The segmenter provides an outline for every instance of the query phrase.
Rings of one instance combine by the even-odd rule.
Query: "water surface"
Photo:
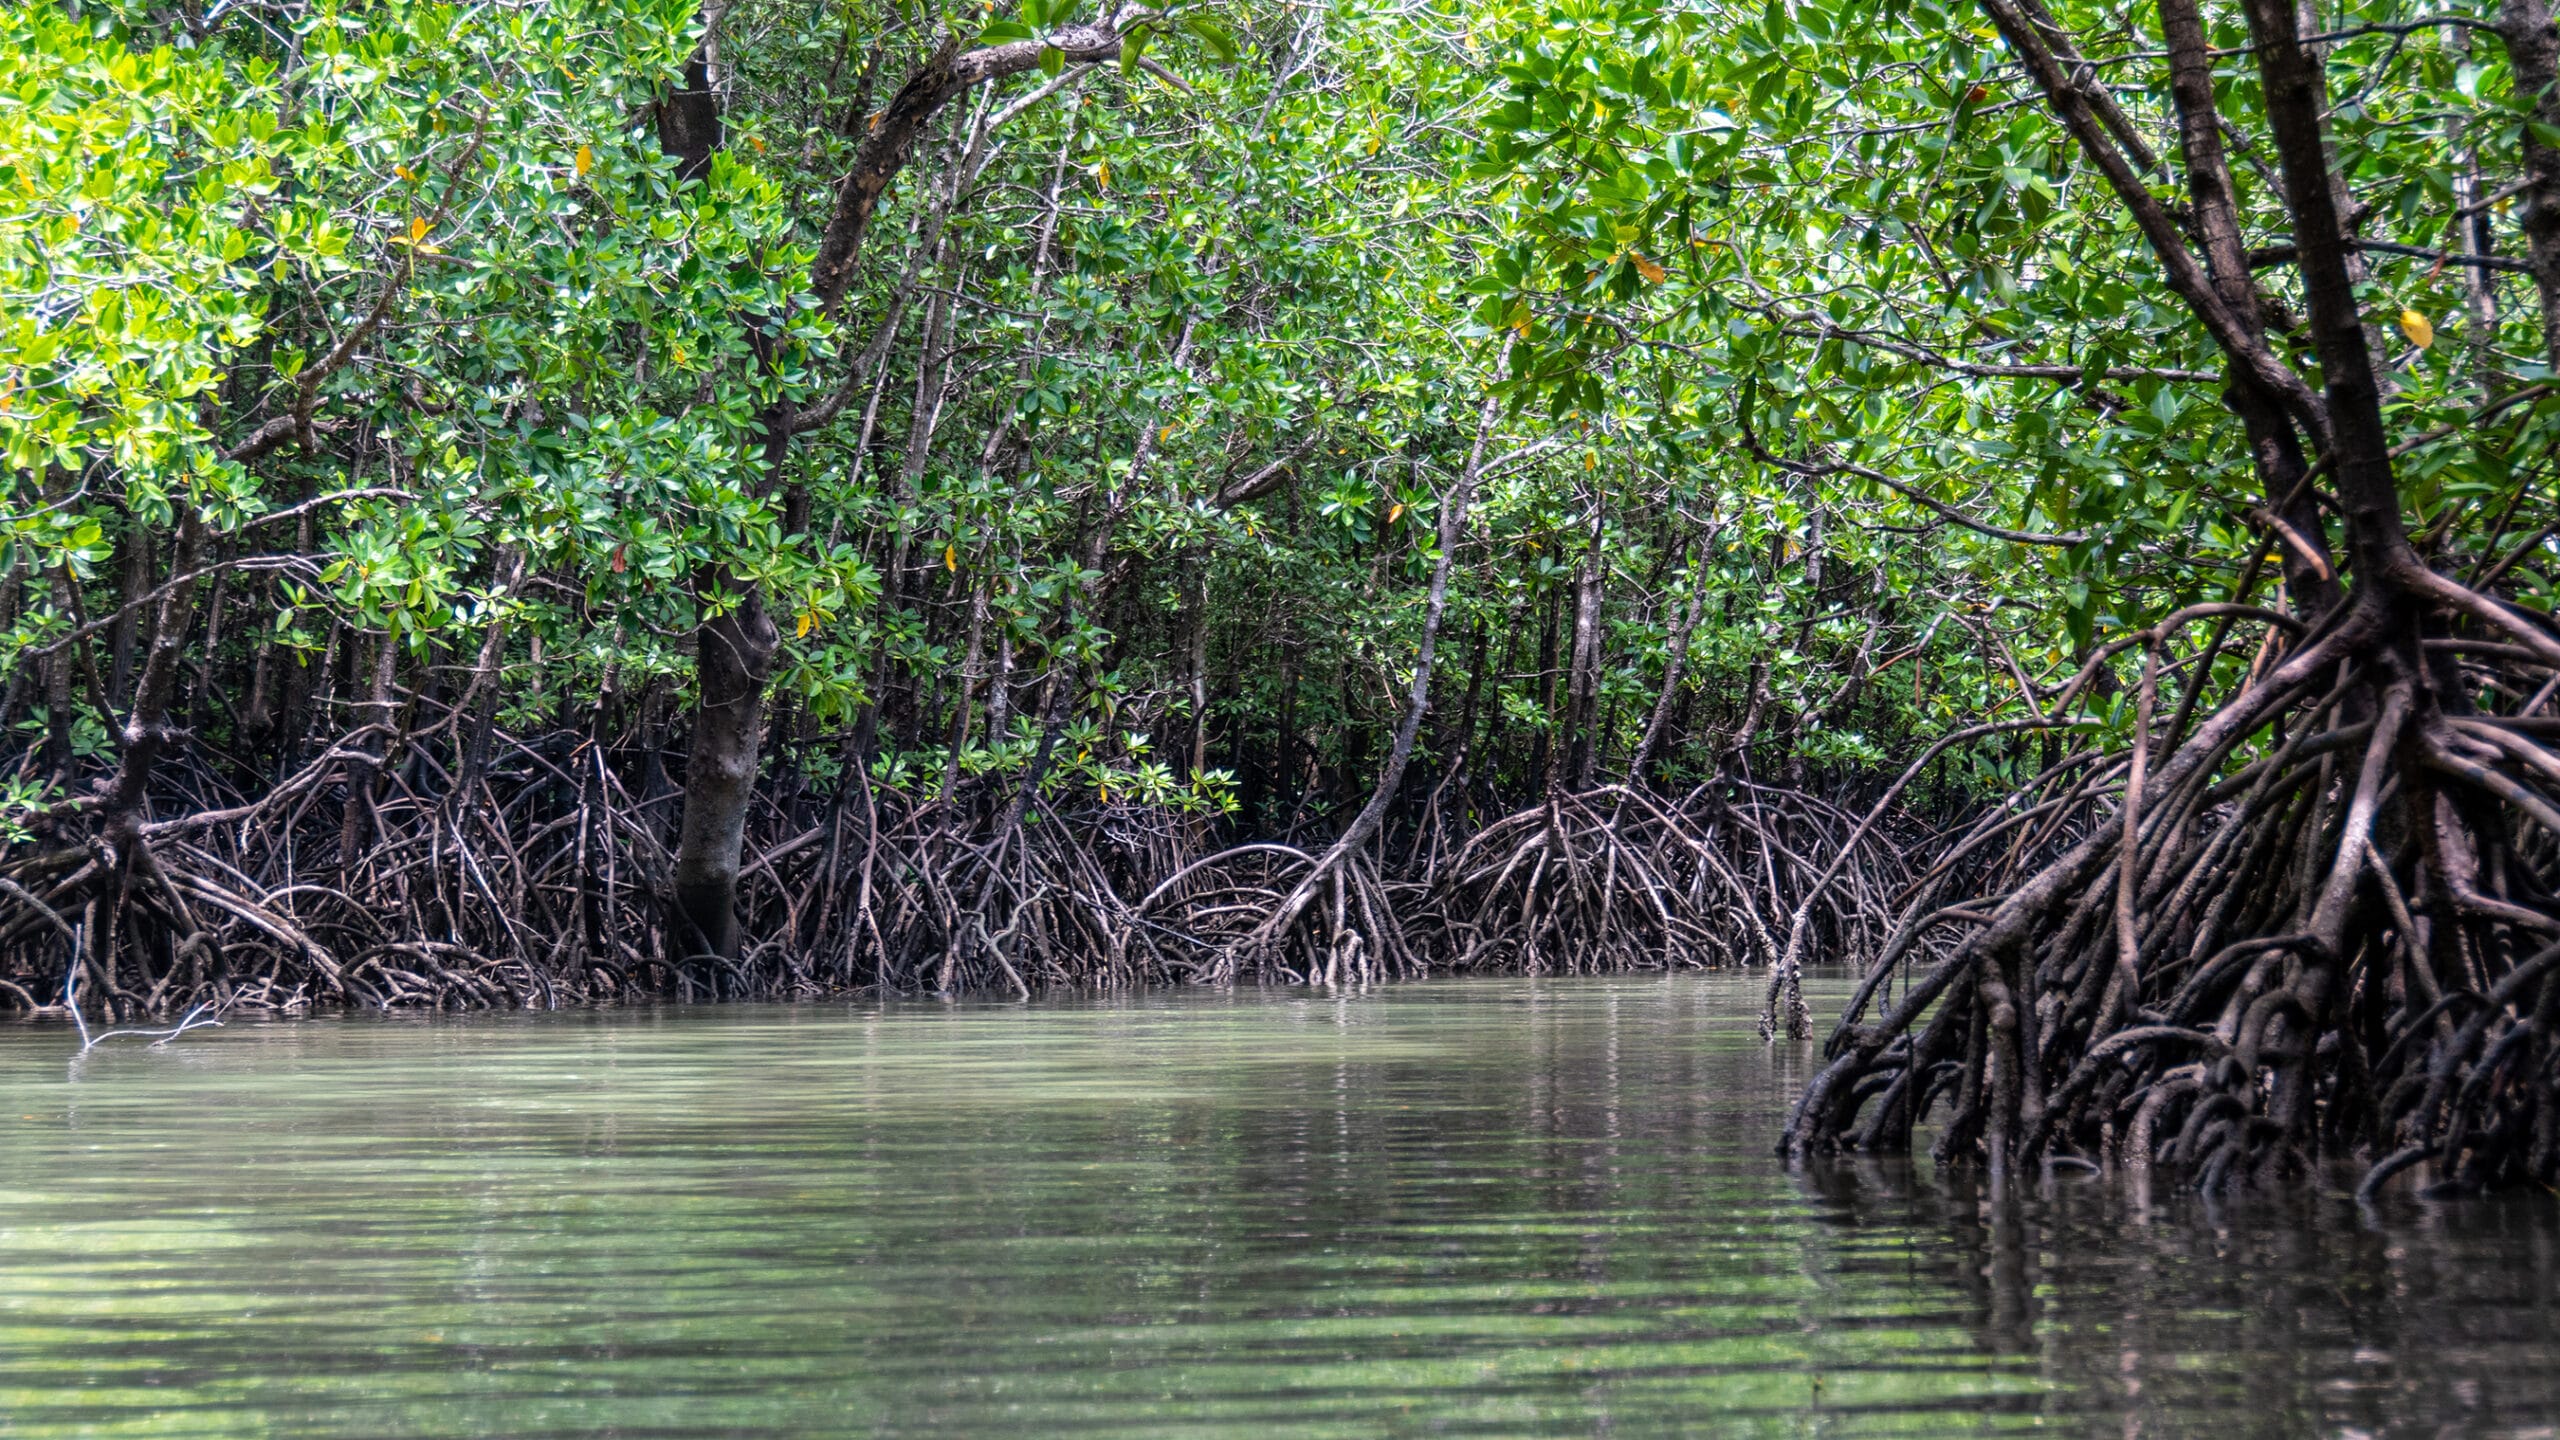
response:
[[[1028,1005],[734,1007],[538,1016],[245,1025],[72,1061],[59,1031],[0,1030],[0,1436],[1431,1435],[1934,1435],[2029,1430],[2119,1435],[2544,1435],[2560,1411],[2560,1220],[2550,1196],[2360,1215],[2336,1192],[2223,1211],[2083,1180],[1995,1208],[1953,1180],[1880,1164],[1789,1175],[1768,1151],[1809,1052],[1754,1040],[1752,977],[1438,981],[1346,997],[1247,992]]]

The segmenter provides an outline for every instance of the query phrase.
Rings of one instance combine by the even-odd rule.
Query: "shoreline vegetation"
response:
[[[1785,1135],[1791,1160],[1918,1144],[1999,1184],[2056,1164],[2157,1169],[2211,1192],[2287,1187],[2339,1156],[2446,1193],[2560,1182],[2560,509],[2560,38],[2545,0],[2456,9],[2161,0],[2134,13],[2036,0],[1119,5],[1028,0],[1015,12],[756,0],[45,0],[0,17],[0,618],[0,1009],[104,1030],[241,1013],[1254,982],[1709,966],[1765,970],[1764,1037],[1814,1040],[1799,973],[1816,956],[1862,969]]]

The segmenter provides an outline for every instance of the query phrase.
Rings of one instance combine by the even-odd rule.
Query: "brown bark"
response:
[[[1124,36],[1107,21],[1066,27],[1041,38],[962,51],[956,41],[948,41],[919,67],[875,118],[838,190],[833,211],[812,267],[812,288],[825,312],[839,308],[856,277],[860,248],[883,197],[905,166],[917,139],[945,105],[976,86],[1036,69],[1044,49],[1055,45],[1070,63],[1092,63],[1118,57]]]
[[[56,786],[70,781],[74,759],[73,737],[74,709],[73,688],[74,646],[67,645],[56,648],[43,662],[42,685],[48,715],[43,760],[44,769]],[[73,613],[73,588],[67,575],[58,566],[49,577],[54,607],[61,614]]]
[[[2205,269],[2187,247],[2177,221],[2150,191],[2100,122],[2089,101],[2037,30],[2010,0],[1980,0],[1983,9],[2045,95],[2051,109],[2118,196],[2162,264],[2166,282],[2204,324],[2230,360],[2281,400],[2286,412],[2318,442],[2325,442],[2328,423],[2321,401],[2293,371],[2274,356],[2260,336],[2224,305]]]
[[[1499,411],[1498,402],[1489,396],[1480,407],[1476,432],[1461,474],[1442,504],[1437,535],[1439,548],[1425,602],[1423,625],[1404,714],[1371,795],[1353,821],[1257,931],[1255,943],[1269,945],[1285,935],[1338,867],[1375,837],[1399,789],[1429,703],[1434,656],[1456,553],[1464,536],[1464,524]]]
[[[127,867],[137,863],[147,787],[158,761],[176,738],[167,723],[192,619],[193,581],[169,587],[154,617],[129,717],[121,736],[122,751],[117,772],[106,789],[100,811],[100,835]],[[182,512],[171,555],[172,574],[184,575],[193,567],[208,531],[202,516],[182,503]]]
[[[940,799],[947,804],[956,790],[963,753],[970,739],[975,695],[980,685],[986,627],[990,616],[990,580],[982,575],[972,588],[968,637],[956,699],[944,773],[939,793]]]
[[[129,513],[118,548],[122,562],[120,603],[109,638],[110,664],[106,689],[111,702],[123,698],[131,678],[139,623],[143,609],[138,602],[153,588],[153,550],[151,530],[140,518]]]
[[[2444,121],[2447,145],[2454,164],[2453,196],[2457,211],[2455,252],[2466,262],[2460,267],[2466,302],[2465,347],[2472,377],[2482,403],[2492,399],[2504,380],[2496,361],[2497,298],[2492,274],[2484,263],[2494,252],[2492,217],[2478,204],[2483,193],[2478,152],[2467,116],[2457,110],[2449,112]],[[2467,60],[2472,52],[2472,37],[2469,29],[2457,26],[2452,40],[2456,53]]]
[[[755,589],[751,587],[727,611],[697,627],[697,681],[699,693],[689,751],[668,940],[674,959],[700,954],[733,958],[739,944],[734,902],[740,868],[745,818],[759,762],[762,696],[779,646],[779,635]],[[697,596],[707,603],[724,578],[707,573],[696,580]]]
[[[12,631],[18,619],[25,588],[25,566],[23,560],[13,558],[5,574],[0,576],[0,634]],[[14,728],[20,699],[27,691],[33,668],[21,657],[19,662],[8,667],[6,687],[0,687],[0,733]]]
[[[2325,88],[2319,60],[2298,38],[2295,11],[2287,0],[2248,0],[2248,15],[2270,122],[2278,151],[2315,349],[2323,369],[2337,489],[2350,525],[2350,542],[2362,582],[2370,584],[2416,565],[2402,523],[2380,403],[2381,395],[2350,273],[2351,242],[2339,213],[2324,138]]]
[[[1423,717],[1431,708],[1431,654],[1439,643],[1439,625],[1449,603],[1449,572],[1457,561],[1457,545],[1467,537],[1467,506],[1472,500],[1500,405],[1488,396],[1475,419],[1475,441],[1467,452],[1467,462],[1442,505],[1439,517],[1439,558],[1431,562],[1431,588],[1423,601],[1423,636],[1413,656],[1413,685],[1405,696],[1405,713],[1368,801],[1320,861],[1316,861],[1257,932],[1257,943],[1275,943],[1299,918],[1341,864],[1367,844],[1388,815],[1388,807],[1405,780],[1405,766],[1413,757],[1413,738],[1422,733]]]
[[[2540,306],[2546,350],[2554,370],[2560,372],[2560,147],[2527,130],[2521,140],[2529,184],[2521,217]],[[2517,93],[2531,105],[2531,114],[2544,126],[2560,130],[2560,33],[2555,33],[2553,14],[2546,0],[2503,0],[2499,13],[2499,29],[2507,51]]]
[[[1190,775],[1195,778],[1206,771],[1208,738],[1208,687],[1207,680],[1209,617],[1208,559],[1203,555],[1193,557],[1191,582],[1187,588],[1191,612],[1189,623],[1188,687],[1192,708],[1192,732],[1190,748]]]
[[[2251,278],[2247,247],[2213,87],[2213,58],[2196,0],[2161,0],[2160,9],[2194,221],[2213,292],[2253,343],[2263,350],[2264,319]],[[2308,466],[2281,396],[2262,379],[2265,362],[2229,357],[2225,402],[2244,425],[2265,503],[2305,545],[2283,547],[2283,564],[2288,593],[2314,614],[2335,605],[2341,593],[2316,502],[2301,482]]]
[[[353,871],[359,849],[366,841],[372,824],[375,785],[390,748],[389,728],[394,712],[393,693],[398,641],[397,629],[386,629],[375,652],[370,687],[361,719],[365,726],[380,727],[382,733],[362,743],[347,763],[347,792],[341,828],[338,862],[342,877]]]
[[[714,77],[720,24],[728,7],[726,0],[715,0],[702,11],[703,34],[683,67],[681,83],[668,91],[655,105],[655,120],[661,150],[678,160],[676,175],[679,184],[707,177],[712,157],[723,142],[723,119]]]
[[[487,626],[464,707],[468,716],[456,787],[457,803],[467,806],[484,773],[502,684],[502,663],[507,624],[503,611]],[[500,549],[495,561],[496,593],[501,598],[513,590],[523,577],[525,560],[522,552],[510,546]]]
[[[1684,683],[1687,653],[1704,603],[1704,585],[1693,579],[1689,595],[1672,616],[1663,681],[1642,736],[1630,758],[1626,783],[1632,788],[1645,784],[1645,774],[1666,738],[1671,716]],[[1700,569],[1704,569],[1702,554]]]

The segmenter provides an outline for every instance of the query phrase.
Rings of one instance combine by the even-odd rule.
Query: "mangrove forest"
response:
[[[2560,1185],[2560,36],[2547,0],[1019,0],[29,0],[0,15],[0,1011],[158,1036],[229,1018],[788,998],[1352,991],[1418,976],[1721,970],[1763,1044],[1803,1058],[1777,1149],[1814,1168],[1921,1151],[1992,1186],[2086,1169],[2220,1195],[2275,1192],[2339,1164],[2364,1198]]]

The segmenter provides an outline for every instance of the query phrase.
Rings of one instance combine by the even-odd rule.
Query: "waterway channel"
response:
[[[2221,1207],[2072,1174],[2001,1206],[1921,1163],[1787,1171],[1770,1146],[1812,1051],[1755,1039],[1758,976],[1441,980],[1344,995],[1246,991],[1010,1004],[834,1004],[230,1025],[155,1051],[124,1041],[76,1061],[61,1030],[0,1030],[0,1436],[855,1436],[1948,1435],[2035,1429],[2074,1435],[2551,1436],[2560,1416],[2560,1208],[2549,1195],[2358,1212],[2339,1178],[2287,1199]],[[1824,976],[1811,998],[1827,1015],[1845,987]]]

